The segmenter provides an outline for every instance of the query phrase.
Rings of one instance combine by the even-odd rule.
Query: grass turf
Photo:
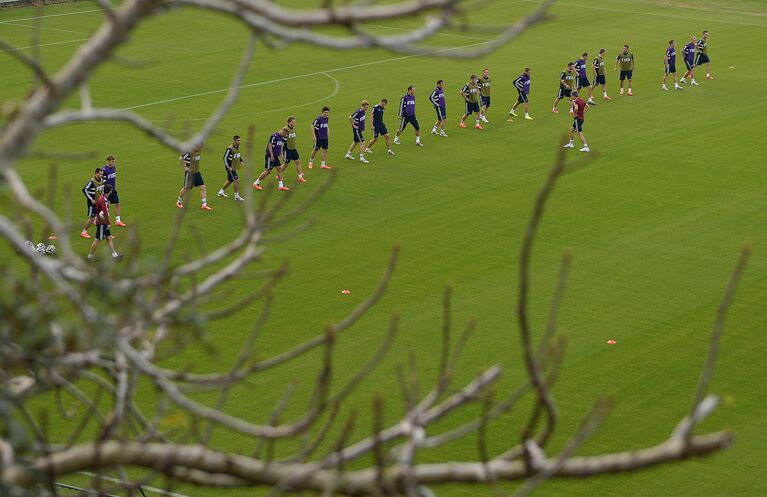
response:
[[[214,197],[225,177],[219,160],[232,134],[257,126],[254,156],[258,167],[267,136],[291,114],[298,118],[299,146],[305,166],[309,150],[309,123],[324,103],[331,107],[331,165],[339,172],[336,184],[304,217],[318,220],[313,228],[270,249],[267,265],[288,257],[292,271],[276,292],[276,306],[257,353],[265,357],[321,332],[327,322],[340,318],[375,286],[393,242],[403,248],[396,274],[383,301],[337,343],[336,378],[343,378],[371,354],[382,338],[393,310],[402,314],[402,328],[392,354],[351,401],[364,410],[375,393],[397,392],[395,365],[413,353],[426,379],[435,375],[442,287],[454,284],[454,321],[460,326],[475,316],[478,328],[462,356],[460,380],[496,362],[508,367],[504,389],[523,379],[514,308],[520,242],[531,205],[571,119],[549,114],[560,70],[584,50],[607,48],[609,90],[614,100],[589,110],[584,131],[598,157],[583,169],[562,179],[548,208],[534,254],[532,318],[537,331],[543,327],[561,253],[570,249],[574,261],[560,322],[570,344],[556,393],[563,417],[554,448],[561,448],[597,395],[612,394],[617,404],[607,423],[580,452],[588,454],[639,447],[662,440],[688,408],[705,354],[715,309],[742,242],[751,242],[755,251],[730,313],[713,390],[725,399],[704,429],[732,428],[738,438],[732,449],[713,457],[623,476],[545,483],[538,495],[764,495],[767,481],[757,465],[766,441],[762,424],[767,415],[761,388],[767,351],[759,333],[765,324],[762,305],[767,294],[764,186],[767,180],[759,150],[765,103],[759,96],[766,71],[756,56],[767,33],[764,6],[757,2],[729,2],[726,11],[713,11],[714,2],[704,2],[696,9],[672,4],[613,1],[560,2],[551,9],[555,17],[493,54],[472,62],[404,56],[379,50],[340,52],[297,45],[277,53],[260,46],[237,103],[206,144],[202,167],[214,212],[199,212],[196,191],[190,198],[188,219],[211,247],[231,239],[240,227],[239,204]],[[90,82],[95,104],[135,109],[149,119],[199,125],[225,94],[207,92],[226,89],[245,43],[245,31],[229,18],[186,9],[146,22],[119,53],[123,60],[150,61],[134,66],[112,62],[101,68]],[[175,154],[155,145],[129,126],[100,123],[49,131],[34,145],[36,150],[116,154],[124,220],[140,230],[145,258],[160,253],[175,215],[174,203],[181,177]],[[368,166],[342,159],[352,136],[346,118],[362,99],[388,98],[387,125],[395,130],[396,103],[408,84],[416,84],[421,127],[427,134],[434,114],[426,100],[436,78],[446,79],[450,138],[424,137],[425,147],[417,150],[408,129],[393,158],[378,144]],[[715,79],[683,92],[660,92],[662,58],[667,39],[683,40],[708,28]],[[48,68],[60,67],[101,18],[92,3],[45,7],[44,14],[82,13],[43,19],[41,58]],[[264,420],[287,379],[311,377],[317,366],[317,353],[241,390],[228,412]],[[487,65],[493,78],[493,102],[485,132],[457,128],[462,106],[457,93],[469,75]],[[235,355],[258,309],[211,325],[207,332],[221,359]],[[60,168],[57,209],[64,214],[63,185],[72,186],[74,218],[82,217],[79,189],[100,161],[63,161]],[[536,121],[503,122],[515,95],[510,83],[526,65],[533,68],[531,111]],[[614,58],[623,43],[629,43],[637,58],[634,98],[618,97]],[[34,9],[0,11],[2,36],[17,45],[28,46],[33,20],[5,22],[37,15]],[[32,77],[5,54],[0,59],[5,101],[22,99]],[[533,2],[496,2],[474,18],[479,23],[496,27],[534,9]],[[516,441],[514,429],[527,412],[524,407],[495,426],[489,448],[496,453]],[[483,33],[443,32],[431,41],[435,50],[484,43],[493,32]],[[424,459],[476,457],[472,437]],[[32,187],[44,186],[47,163],[26,160],[19,166]],[[307,171],[308,184],[295,186],[289,206],[305,198],[322,183],[324,171]],[[240,437],[218,430],[214,443],[235,450],[250,450]],[[197,349],[183,359],[205,370],[214,361]],[[477,490],[457,486],[439,489],[440,496],[476,495]],[[234,297],[246,294],[252,283],[243,280],[229,287]],[[386,398],[389,421],[400,411],[396,394]],[[415,22],[402,22],[376,32],[413,28]],[[303,403],[298,399],[285,414],[299,416]],[[193,247],[193,234],[183,231],[182,247]],[[245,491],[221,491],[220,496],[252,495]]]

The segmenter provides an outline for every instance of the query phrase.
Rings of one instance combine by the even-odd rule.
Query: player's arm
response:
[[[316,134],[316,130],[315,126],[317,122],[318,121],[314,120],[310,127],[313,140],[314,143],[316,143],[317,139]]]
[[[615,66],[616,71],[618,69],[618,65],[621,57],[621,54],[617,54],[619,55],[616,57]]]
[[[189,165],[191,161],[191,156],[188,154],[184,154],[179,157],[179,161],[182,167],[186,171],[190,170],[189,169]]]
[[[227,170],[231,170],[232,168],[232,157],[233,153],[231,148],[229,147],[228,146],[223,157],[224,165]]]
[[[354,122],[354,114],[348,116],[348,120],[354,129],[358,129],[358,127]]]
[[[271,140],[268,143],[267,148],[270,158],[273,162],[275,159],[273,147]]]
[[[466,84],[459,92],[463,99],[467,102],[468,102],[468,87]]]

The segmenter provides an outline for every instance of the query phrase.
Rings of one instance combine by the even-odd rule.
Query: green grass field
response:
[[[361,322],[339,339],[335,375],[341,380],[370,356],[383,338],[394,310],[402,314],[402,328],[391,355],[350,401],[365,411],[375,393],[385,394],[389,421],[401,410],[394,367],[413,353],[426,380],[435,376],[439,346],[442,290],[453,284],[456,327],[476,317],[478,330],[462,354],[460,381],[497,362],[507,367],[502,387],[508,389],[524,379],[514,312],[520,243],[534,199],[571,122],[562,103],[559,116],[550,113],[561,69],[583,52],[607,48],[609,101],[588,111],[585,132],[596,159],[560,181],[546,213],[533,258],[532,320],[538,334],[545,322],[562,252],[572,251],[573,265],[560,322],[569,344],[556,394],[563,421],[551,450],[562,448],[598,395],[614,395],[616,409],[581,454],[637,448],[662,441],[688,410],[705,356],[718,301],[744,241],[753,245],[752,257],[728,319],[713,388],[725,401],[702,429],[732,428],[736,435],[734,447],[716,456],[621,476],[543,484],[536,496],[767,496],[762,460],[767,444],[764,378],[767,371],[764,303],[767,298],[767,177],[761,146],[767,106],[762,90],[767,70],[760,55],[767,36],[767,5],[758,1],[696,2],[694,7],[681,2],[569,0],[552,7],[553,17],[493,54],[473,61],[393,54],[379,49],[341,52],[296,45],[275,53],[260,44],[238,101],[205,145],[202,167],[213,212],[199,211],[197,191],[191,194],[187,220],[211,248],[232,239],[241,227],[241,205],[214,196],[225,176],[220,159],[231,137],[256,124],[255,158],[258,171],[267,138],[292,114],[298,118],[298,143],[304,166],[310,150],[309,124],[323,105],[331,106],[331,164],[338,173],[335,185],[303,216],[317,221],[310,230],[270,248],[265,264],[271,267],[288,258],[291,270],[276,292],[275,309],[262,337],[259,355],[264,358],[321,332],[327,323],[340,318],[375,287],[394,243],[401,247],[401,258],[386,296]],[[246,41],[246,30],[230,18],[187,9],[162,15],[143,25],[119,54],[121,58],[100,68],[90,82],[95,105],[129,108],[158,123],[171,122],[174,129],[199,126],[224,96]],[[99,160],[61,160],[56,211],[66,214],[65,190],[73,191],[72,217],[85,219],[79,191],[108,152],[117,155],[123,220],[140,231],[145,259],[159,257],[177,213],[174,204],[182,178],[176,155],[125,124],[75,125],[45,133],[33,149],[52,153],[95,151]],[[408,84],[415,84],[425,148],[416,148],[409,128],[392,158],[379,143],[368,166],[342,159],[352,137],[346,118],[362,100],[390,99],[387,121],[390,132],[396,128],[396,105]],[[59,68],[102,19],[95,3],[81,2],[44,8],[39,43],[44,66]],[[676,38],[679,52],[685,39],[709,29],[714,79],[682,92],[660,92],[663,55],[668,39]],[[311,377],[320,357],[316,354],[242,388],[228,412],[263,421],[289,379]],[[476,46],[492,38],[492,27],[510,23],[536,8],[536,2],[506,0],[492,3],[473,18],[489,32],[442,32],[429,41],[436,49]],[[218,356],[194,350],[183,359],[205,371],[234,357],[260,307],[254,306],[207,329]],[[457,128],[463,105],[457,93],[470,75],[487,66],[493,78],[491,122],[483,132]],[[29,8],[0,11],[0,38],[28,47],[39,11]],[[22,99],[33,77],[5,53],[0,52],[2,102]],[[532,66],[531,121],[504,122],[516,94],[510,84],[526,66]],[[428,136],[435,114],[426,100],[437,78],[446,80],[449,139]],[[625,42],[636,55],[634,98],[618,97],[614,57]],[[489,447],[495,454],[514,443],[526,405],[495,424]],[[296,205],[321,186],[327,171],[306,170],[308,183],[294,186],[288,205]],[[33,189],[45,187],[49,161],[28,160],[18,166]],[[473,437],[423,459],[477,457]],[[251,450],[240,436],[218,430],[214,444],[233,450]],[[440,487],[440,497],[473,496],[491,492],[483,488]],[[184,487],[187,495],[261,495],[251,491],[211,491]],[[246,295],[253,285],[246,278],[227,287],[233,297]],[[384,33],[415,28],[415,21],[368,28]],[[179,257],[195,246],[193,231],[184,229]],[[304,404],[297,400],[285,414],[297,418]],[[451,417],[456,424],[472,412]],[[265,190],[276,190],[270,178]]]

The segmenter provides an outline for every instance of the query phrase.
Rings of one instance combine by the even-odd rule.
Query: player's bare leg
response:
[[[322,149],[321,154],[322,159],[321,160],[321,164],[320,168],[323,169],[330,169],[331,167],[326,165],[326,162],[328,151],[327,149]]]
[[[465,122],[466,118],[471,114],[464,114],[461,119],[459,126],[462,128],[465,128],[466,126]]]
[[[628,79],[628,96],[633,96],[632,91],[632,79]]]
[[[228,198],[228,197],[225,192],[225,191],[232,183],[232,181],[227,180],[222,186],[219,191],[217,195],[220,197],[224,198]]]
[[[276,168],[276,175],[278,183],[278,189],[281,190],[285,191],[290,190],[290,188],[285,186],[284,185],[283,178],[283,174],[282,174],[286,165],[283,165],[283,166]]]
[[[205,185],[202,185],[198,188],[200,189],[201,201],[201,209],[204,210],[209,211],[213,209],[207,205],[206,190],[206,189]]]
[[[553,104],[552,111],[554,113],[559,113],[558,108],[558,103],[559,103],[561,99],[559,98],[560,97],[556,98]]]
[[[365,152],[368,153],[372,153],[372,147],[377,141],[378,139],[375,135],[367,144],[365,148]],[[388,137],[387,139],[387,144],[388,142]]]
[[[261,181],[262,181],[271,173],[271,169],[265,169],[258,177],[254,183],[253,184],[253,188],[257,190],[263,190],[263,188],[261,185]]]
[[[416,138],[416,145],[419,146],[423,146],[423,145],[420,140],[420,136],[421,136],[420,130],[416,130],[415,132]]]
[[[714,79],[712,75],[711,77],[711,63],[709,62],[707,63],[706,64],[706,70],[707,74],[706,75],[706,79]]]
[[[392,148],[392,144],[391,139],[388,133],[384,135],[385,143],[387,147],[387,153],[391,155],[397,155],[393,152]]]
[[[88,219],[83,226],[80,236],[87,239],[92,237],[87,233],[87,231],[91,225],[93,225],[95,221],[95,217],[91,217],[93,218],[88,218]]]
[[[92,243],[87,257],[89,261],[93,261],[94,259],[94,255],[95,251],[99,245],[100,243],[100,239],[94,239]]]
[[[185,187],[182,187],[178,195],[178,197],[176,205],[178,208],[183,208],[183,200],[187,190]]]
[[[298,176],[297,180],[300,182],[306,182],[302,171],[302,167],[300,159],[297,159],[294,161],[296,170]]]
[[[483,128],[481,125],[481,117],[482,117],[481,113],[477,112],[475,114],[475,129],[479,129],[482,130]]]

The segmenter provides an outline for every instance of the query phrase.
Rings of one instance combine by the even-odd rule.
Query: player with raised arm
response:
[[[322,110],[321,114],[315,118],[311,127],[313,139],[313,149],[310,155],[308,166],[309,170],[313,168],[313,160],[318,150],[322,149],[321,156],[321,169],[331,169],[331,166],[326,165],[326,161],[328,152],[329,140],[329,107],[325,106]]]
[[[183,203],[183,198],[186,192],[191,190],[196,187],[199,187],[201,198],[201,210],[210,211],[213,209],[207,204],[206,193],[206,189],[200,169],[201,152],[203,145],[201,142],[193,151],[182,154],[179,158],[179,162],[184,170],[184,183],[178,195],[176,206],[179,208],[184,208]]]
[[[101,241],[105,239],[112,252],[112,258],[117,261],[122,260],[122,256],[116,250],[113,242],[114,237],[109,229],[110,223],[109,204],[107,198],[112,192],[112,184],[105,184],[103,191],[98,191],[95,207],[96,217],[96,236],[91,245],[87,258],[91,262],[95,261],[94,254]]]
[[[387,99],[383,98],[378,104],[374,105],[371,113],[373,117],[373,137],[367,145],[364,153],[373,153],[371,148],[377,141],[379,136],[383,136],[387,147],[387,153],[391,155],[396,155],[392,150],[390,137],[384,122],[384,117],[385,108],[388,103]]]
[[[574,91],[572,94],[574,113],[574,120],[569,135],[569,142],[563,146],[566,148],[574,148],[574,134],[577,133],[583,145],[584,146],[578,150],[582,152],[588,152],[590,151],[583,132],[584,116],[588,106],[587,102],[580,98],[578,92]]]
[[[683,49],[683,52],[685,64],[687,70],[680,80],[682,84],[686,83],[685,79],[689,76],[691,80],[691,85],[697,86],[698,84],[695,79],[694,69],[695,65],[694,61],[696,45],[697,41],[695,36],[692,36],[689,43],[687,43]]]
[[[611,100],[607,93],[606,78],[606,72],[604,59],[605,49],[601,48],[598,53],[593,62],[593,69],[594,77],[593,86],[596,87],[602,85],[603,100]]]
[[[240,136],[234,134],[233,140],[231,145],[227,147],[223,156],[223,161],[227,175],[227,179],[218,192],[218,197],[228,198],[225,191],[230,185],[234,184],[235,201],[244,201],[244,198],[239,195],[239,181],[238,170],[240,169],[243,159],[239,148],[241,141]]]
[[[709,33],[706,29],[702,33],[701,39],[697,41],[696,47],[697,51],[695,62],[695,66],[700,66],[706,63],[706,79],[715,79],[711,76],[710,61],[707,52],[707,42]]]
[[[484,68],[479,79],[478,84],[480,91],[480,99],[481,103],[480,116],[481,121],[485,123],[490,123],[485,116],[490,105],[490,91],[491,82],[488,68]]]
[[[367,100],[363,100],[357,110],[348,117],[348,119],[352,127],[353,135],[353,141],[344,158],[354,160],[352,153],[357,146],[359,146],[359,160],[364,163],[370,163],[364,156],[365,142],[363,135],[365,127],[366,114],[369,107],[369,103]]]
[[[446,123],[446,107],[443,87],[445,82],[441,79],[436,82],[435,90],[430,95],[429,99],[435,110],[437,118],[432,130],[431,134],[447,137],[448,136],[445,132],[444,128]]]
[[[558,92],[552,107],[552,112],[558,114],[559,112],[557,107],[560,100],[571,97],[572,93],[575,89],[577,74],[574,69],[574,63],[570,61],[560,75],[560,82]],[[572,107],[569,112],[572,113]]]
[[[284,186],[281,164],[284,152],[284,148],[289,132],[288,127],[284,127],[273,133],[270,137],[268,141],[265,153],[265,170],[259,176],[253,184],[253,188],[257,190],[262,190],[261,181],[267,177],[273,169],[276,170],[276,174],[279,185],[279,190],[288,191],[289,187]]]
[[[96,204],[98,192],[102,190],[104,182],[103,179],[103,168],[95,168],[94,175],[83,188],[82,191],[86,198],[87,210],[87,214],[88,218],[83,227],[80,236],[83,238],[90,239],[91,237],[87,230],[96,221]]]
[[[588,91],[588,103],[591,105],[596,105],[592,97],[593,88],[588,79],[586,69],[587,66],[588,52],[583,52],[581,58],[576,60],[574,68],[578,73],[577,91],[585,87]]]
[[[115,225],[119,227],[124,227],[128,225],[121,221],[119,196],[116,187],[116,157],[110,154],[106,159],[106,164],[103,168],[105,184],[108,184],[112,186],[111,194],[107,198],[108,202],[115,207],[116,220]]]
[[[472,74],[468,83],[462,87],[460,94],[465,101],[465,113],[462,117],[459,125],[462,129],[467,127],[465,121],[471,114],[475,114],[475,129],[483,130],[483,128],[480,123],[480,113],[479,100],[480,90],[477,76]]]
[[[620,94],[624,95],[624,80],[628,79],[628,96],[633,96],[632,89],[632,81],[634,66],[634,57],[633,53],[629,51],[629,46],[624,44],[622,52],[616,57],[616,70],[620,64]]]
[[[514,86],[518,92],[518,98],[512,107],[509,113],[512,116],[517,117],[515,110],[520,104],[524,104],[525,116],[525,120],[533,120],[528,111],[529,107],[529,96],[531,81],[531,70],[528,66],[520,76],[513,81]],[[511,117],[509,117],[506,122],[513,122]]]
[[[682,88],[677,81],[677,77],[675,63],[676,57],[675,40],[669,40],[669,45],[666,50],[664,58],[664,64],[665,70],[662,85],[662,90],[668,91],[666,84],[669,74],[673,75],[674,84],[675,90],[682,90]]]
[[[420,140],[420,128],[416,116],[416,103],[415,94],[416,90],[414,85],[408,86],[406,94],[401,98],[398,116],[401,120],[399,128],[394,139],[394,143],[400,145],[399,137],[407,125],[410,124],[415,128],[416,144],[418,146],[423,146]]]
[[[299,182],[306,182],[302,169],[299,153],[297,149],[296,142],[297,133],[295,125],[296,125],[296,118],[293,116],[289,116],[287,120],[288,135],[285,147],[285,162],[282,167],[283,172],[291,161],[295,164],[296,171],[298,175],[297,180]]]

